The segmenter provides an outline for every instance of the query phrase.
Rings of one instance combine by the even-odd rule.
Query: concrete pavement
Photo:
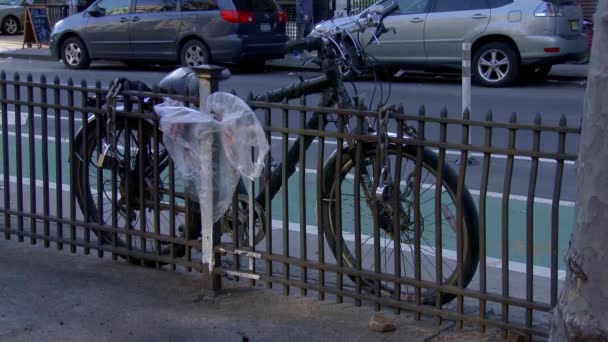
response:
[[[484,335],[479,334],[476,326],[467,326],[461,331],[455,330],[453,322],[445,321],[442,326],[436,326],[433,319],[427,317],[417,322],[409,312],[396,316],[387,311],[382,314],[395,319],[397,330],[393,333],[376,333],[369,330],[366,325],[373,312],[371,307],[356,308],[351,301],[337,305],[332,298],[322,302],[315,299],[297,296],[283,297],[280,291],[259,286],[254,288],[225,281],[225,291],[214,299],[200,295],[200,274],[150,269],[79,254],[74,255],[14,241],[0,240],[0,300],[0,341],[252,341],[496,341],[500,335],[492,328]]]

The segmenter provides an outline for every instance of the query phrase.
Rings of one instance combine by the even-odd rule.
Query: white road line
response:
[[[535,197],[534,199],[534,203],[544,204],[551,205],[554,200],[545,198]],[[526,202],[527,200],[527,196],[510,194],[509,197],[510,200]],[[502,193],[487,191],[487,197],[500,199],[504,198]],[[574,208],[576,202],[560,200],[559,203],[560,206]],[[479,196],[481,194],[480,190],[470,189],[468,190],[472,195]],[[307,169],[304,171],[308,174],[317,174],[317,169]],[[435,185],[433,184],[422,184],[422,188],[425,189],[429,188],[434,189]],[[345,177],[351,178],[355,177],[350,174]],[[297,168],[295,169],[299,171],[301,169]],[[405,185],[404,181],[400,182]]]
[[[547,278],[551,278],[551,269],[547,267],[533,265],[533,275]],[[521,262],[509,261],[509,270],[515,272],[522,273],[526,273],[526,264]],[[491,257],[486,257],[487,266],[498,269],[502,269],[502,259]],[[457,259],[456,252],[448,249],[442,249],[442,256],[447,259],[456,261]],[[288,230],[294,232],[300,232],[300,224],[298,223],[288,222]],[[279,220],[272,220],[272,224],[273,230],[283,230],[283,221]],[[311,225],[306,225],[306,233],[312,235],[317,235],[318,227]],[[421,246],[421,250],[424,255],[435,256],[435,253],[431,247]],[[355,241],[354,234],[344,233],[343,237],[345,241]],[[565,270],[558,270],[558,280],[565,280]],[[383,243],[384,239],[381,237],[381,245],[383,246],[392,247],[393,240]],[[363,241],[368,241],[372,239],[365,239],[366,236],[362,234],[361,239]],[[373,244],[373,242],[365,242],[365,244]],[[402,243],[403,246],[409,246],[406,244]]]
[[[22,177],[22,183],[24,186],[28,186],[32,183],[30,183],[30,178],[28,177]],[[70,185],[68,184],[62,184],[61,189],[65,192],[69,192],[70,190]],[[56,190],[58,185],[54,182],[49,182],[49,189],[52,190]],[[11,184],[12,183],[16,184],[17,182],[17,177],[15,176],[9,176],[9,180]],[[42,188],[44,184],[42,180],[36,180],[35,183],[36,183],[36,187]],[[4,174],[0,174],[0,183],[1,185],[4,179]]]
[[[550,268],[533,265],[533,271],[534,275],[549,278],[551,273]],[[509,270],[521,273],[526,273],[526,264],[518,262],[510,261],[509,264]],[[502,269],[502,260],[497,258],[487,257],[487,266]],[[442,252],[447,259],[456,260],[456,255],[455,251],[444,249]],[[298,223],[289,222],[288,227],[289,231],[300,232],[300,224]],[[283,221],[277,220],[272,220],[273,230],[282,230]],[[307,234],[311,234],[316,235],[317,227],[310,225],[306,225]],[[69,184],[62,184],[61,188],[63,192],[70,192],[71,188]],[[431,248],[422,248],[424,254],[429,255],[435,255]],[[23,177],[22,182],[25,187],[31,185],[29,177]],[[558,273],[558,280],[565,280],[565,271],[559,270]],[[354,234],[345,234],[344,239],[348,241],[354,241]],[[48,184],[50,190],[56,190],[58,185],[54,182],[49,182]],[[17,177],[13,176],[9,176],[9,181],[15,185],[17,182]],[[37,187],[43,187],[43,180],[36,180],[35,183]],[[0,181],[4,179],[4,174],[0,174]]]
[[[7,111],[7,114],[9,121],[9,124],[14,125],[15,116],[16,116],[14,111]],[[20,116],[21,114],[21,122],[23,126],[28,119],[28,115],[27,111],[21,111]],[[74,121],[77,122],[82,122],[82,118],[81,115],[77,114],[74,117]],[[56,115],[48,113],[50,114],[47,114],[48,121],[54,120]],[[66,116],[60,116],[60,120],[69,121],[69,118]],[[41,118],[42,116],[41,114],[35,113],[34,112],[34,117]],[[49,112],[53,111],[54,113],[54,110],[49,110]],[[0,124],[1,122],[1,117],[0,119]],[[14,122],[11,124],[10,122]]]
[[[47,137],[48,141],[55,142],[56,140],[57,139],[53,136],[49,136]],[[37,134],[33,136],[37,140],[43,140],[42,135]],[[69,143],[69,139],[65,138],[63,138],[59,141],[62,143]],[[23,138],[29,139],[29,134],[27,133],[22,133],[21,136]],[[16,137],[16,133],[14,132],[9,132],[8,135],[11,136]],[[0,136],[2,136],[2,132],[0,130]]]
[[[498,154],[492,154],[490,158],[499,159],[507,159],[508,155]],[[461,152],[456,150],[446,150],[446,154],[451,155],[455,155],[460,156]],[[533,160],[529,157],[523,156],[515,156],[514,159],[517,160],[529,161]],[[556,164],[556,161],[552,159],[540,158],[539,159],[540,162]],[[477,158],[483,158],[485,154],[473,152],[468,155]],[[574,166],[576,162],[572,161],[564,161],[564,165]],[[338,142],[330,140],[325,142],[325,144],[330,145],[336,145]],[[281,140],[284,138],[280,136],[271,136],[271,140]],[[291,137],[287,139],[293,142],[299,138]],[[316,137],[313,141],[313,143],[318,143],[318,139]],[[437,149],[432,149],[433,151],[437,152]]]

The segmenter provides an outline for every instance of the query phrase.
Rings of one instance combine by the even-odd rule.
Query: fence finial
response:
[[[41,74],[40,78],[40,82],[44,84],[47,82],[45,74],[43,74],[45,73]]]
[[[541,125],[541,120],[542,122],[541,115],[538,111],[535,115],[534,120],[534,125]]]
[[[493,112],[491,110],[487,110],[489,111],[487,112],[485,117],[485,121],[493,121]]]
[[[516,123],[517,121],[517,114],[514,112],[512,112],[509,118],[509,123]]]
[[[5,80],[6,80],[6,74],[4,70],[3,70],[1,71],[0,72],[0,79]]]
[[[560,118],[560,119],[559,123],[560,127],[566,127],[567,125],[567,119],[565,114],[562,114]]]
[[[18,81],[20,80],[20,76],[18,72],[15,72],[13,76],[14,81]]]
[[[463,119],[465,120],[469,120],[470,118],[470,112],[468,107],[464,109],[463,114]]]
[[[419,113],[418,111],[419,116],[425,116],[426,114],[426,109],[424,105],[421,105],[419,109]]]
[[[448,112],[447,107],[443,106],[440,113],[440,117],[445,118],[447,118],[448,114]]]
[[[33,77],[31,73],[28,73],[27,78],[26,76],[26,81],[29,82],[33,82]]]
[[[56,85],[60,84],[60,79],[58,75],[55,75],[53,82]]]

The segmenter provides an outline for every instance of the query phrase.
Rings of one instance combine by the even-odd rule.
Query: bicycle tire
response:
[[[83,168],[87,166],[86,174],[90,177],[92,172],[97,170],[97,143],[99,138],[106,145],[105,129],[101,128],[102,136],[98,138],[97,129],[97,123],[94,119],[85,125],[86,134],[81,130],[75,137],[73,146],[76,154],[72,160],[72,170],[76,187],[76,199],[83,213],[86,205],[87,213],[86,222],[98,222],[100,209],[91,187],[91,182],[85,183],[83,177]],[[181,233],[185,239],[197,239],[200,234],[200,211],[194,209],[189,211],[189,229],[184,221],[185,227],[176,227],[176,235]],[[126,248],[130,245],[123,234],[117,234],[113,237],[113,233],[92,229],[102,244],[114,244],[118,247]],[[141,135],[145,142],[144,149],[152,145],[154,127],[150,123],[143,121]],[[148,266],[156,266],[156,261],[131,257],[124,257],[131,262]],[[159,243],[158,255],[169,255],[172,251],[169,243]],[[175,248],[173,252],[175,257],[182,257],[185,253],[185,246],[180,244],[174,244]],[[142,242],[143,248],[131,244],[130,248],[139,252],[156,254],[156,250],[148,250]],[[117,120],[116,125],[116,135],[125,130],[125,120]],[[128,130],[137,131],[139,126],[138,121],[128,120]],[[162,146],[162,132],[158,131],[159,146]],[[120,172],[117,172],[117,182],[122,183]],[[137,229],[131,225],[127,227],[125,222],[125,229]],[[132,154],[131,159],[136,160],[136,156]],[[147,188],[144,193],[152,193]],[[132,236],[132,240],[139,239]],[[111,201],[111,196],[106,198]],[[159,174],[164,170],[158,170]],[[135,178],[130,182],[136,182]],[[84,143],[85,134],[87,139]],[[142,150],[141,146],[137,149]],[[96,190],[99,191],[99,185]],[[150,242],[154,242],[151,238]]]
[[[477,210],[473,200],[465,185],[463,192],[463,226],[462,234],[463,248],[463,289],[467,286],[475,274],[479,259],[479,228]],[[329,229],[324,229],[326,239],[334,256],[338,259],[337,250],[338,239],[336,235],[336,229],[333,218],[335,211],[335,193],[334,189],[337,159],[335,155],[329,160],[324,168],[323,197],[323,224]],[[444,164],[442,175],[442,183],[449,195],[454,201],[457,193],[458,177],[453,169]],[[383,296],[394,296],[394,288],[387,286],[393,283],[378,286],[378,282],[362,276],[359,280],[362,290],[375,295],[379,287]],[[359,266],[354,253],[348,247],[353,244],[344,240],[344,228],[343,233],[339,239],[342,246],[342,260],[344,265],[354,268]],[[424,148],[422,155],[422,168],[433,175],[437,174],[438,159],[436,154]],[[342,163],[341,167],[340,184],[346,179],[350,171],[354,170],[354,163],[349,152],[345,151],[341,156]],[[367,159],[374,166],[376,155],[376,144],[366,144],[362,146],[361,163],[367,165]],[[429,289],[420,294],[420,303],[428,305],[434,305],[438,299],[436,292]],[[401,156],[416,162],[417,149],[413,146],[402,146]],[[445,285],[457,285],[459,274],[457,269],[441,283]],[[445,304],[455,298],[455,294],[442,292],[439,298],[440,304]],[[415,295],[403,295],[403,290],[401,290],[400,300],[414,301]],[[397,155],[396,146],[391,145],[386,153],[393,156]],[[345,213],[345,196],[342,194],[342,212]],[[367,207],[367,199],[361,198],[360,204]],[[357,282],[357,277],[350,276],[353,282]],[[400,240],[401,249],[406,244]],[[411,278],[415,277],[406,273],[405,277]],[[365,197],[365,192],[361,190],[361,197]],[[442,235],[445,234],[446,229],[442,227]],[[359,248],[362,255],[363,245]],[[361,263],[365,262],[360,255]],[[446,248],[442,246],[445,255]],[[425,253],[421,253],[422,260]],[[363,266],[364,271],[369,268]],[[347,211],[347,215],[352,213]],[[399,233],[403,238],[403,233]],[[341,185],[341,189],[345,186]],[[387,273],[385,269],[383,273]]]

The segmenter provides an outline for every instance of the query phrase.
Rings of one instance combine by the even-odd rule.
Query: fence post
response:
[[[213,219],[213,206],[208,204],[214,203],[215,199],[206,203],[200,203],[201,213],[202,259],[203,292],[207,295],[214,296],[221,288],[221,279],[219,275],[215,274],[214,268],[220,265],[220,259],[219,254],[215,253],[214,248],[219,244],[221,231],[219,224],[214,224]],[[199,106],[201,111],[207,111],[207,101],[209,96],[213,93],[219,90],[219,81],[228,77],[223,73],[226,68],[212,65],[202,65],[204,66],[192,67],[198,79],[199,87]],[[209,144],[213,151],[218,151],[219,137],[213,137]],[[214,173],[211,179],[201,180],[210,182],[208,189],[212,189],[215,183],[215,177],[221,176]],[[217,156],[213,153],[212,158],[212,165],[215,161]],[[200,167],[209,168],[208,164]],[[214,190],[209,195],[214,196]]]

